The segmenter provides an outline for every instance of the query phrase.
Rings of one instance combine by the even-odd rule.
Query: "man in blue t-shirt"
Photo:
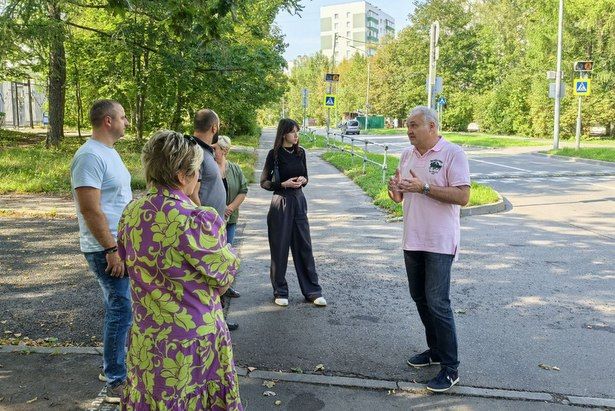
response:
[[[111,100],[99,100],[94,103],[90,112],[90,119],[92,126],[92,137],[77,150],[71,164],[71,186],[76,206],[79,226],[80,249],[84,254],[91,271],[96,277],[102,289],[105,306],[105,314],[103,332],[103,367],[104,375],[99,377],[107,383],[106,402],[119,403],[121,392],[126,381],[125,348],[127,334],[131,321],[131,303],[128,277],[124,275],[124,264],[117,252],[117,228],[120,217],[125,207],[132,199],[130,174],[114,147],[115,143],[124,136],[125,128],[129,125],[124,109],[118,102]]]

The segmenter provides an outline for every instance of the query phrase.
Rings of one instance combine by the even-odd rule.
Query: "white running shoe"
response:
[[[327,306],[327,303],[324,297],[317,297],[313,302],[316,306],[320,306],[322,307]]]
[[[288,306],[289,303],[287,298],[276,298],[274,301],[275,304],[279,306]]]

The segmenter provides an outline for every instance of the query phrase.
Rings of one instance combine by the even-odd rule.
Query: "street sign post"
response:
[[[307,126],[306,115],[306,110],[308,106],[308,93],[309,93],[307,88],[303,88],[302,91],[302,97],[303,117],[303,126],[304,130]]]
[[[327,108],[335,108],[337,103],[336,96],[332,94],[326,94],[324,100],[324,107]]]

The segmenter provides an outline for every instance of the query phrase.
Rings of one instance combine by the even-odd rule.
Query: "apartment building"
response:
[[[335,48],[335,60],[339,61],[349,58],[354,54],[358,52],[364,55],[374,55],[378,44],[387,35],[395,36],[395,22],[394,18],[377,7],[365,1],[357,1],[342,4],[320,7],[320,19],[321,51],[331,59],[333,53],[333,49],[336,33],[337,37]]]

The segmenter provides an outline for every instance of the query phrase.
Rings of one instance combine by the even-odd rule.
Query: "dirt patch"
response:
[[[79,410],[88,409],[102,388],[104,384],[97,380],[101,362],[101,355],[49,354],[32,354],[4,353],[0,352],[0,380],[2,384],[0,395],[0,409],[20,410],[39,410],[43,409],[64,410]]]
[[[100,287],[93,274],[89,272],[85,259],[79,249],[77,220],[47,219],[16,219],[0,218],[0,338],[4,339],[14,337],[19,333],[19,339],[50,339],[60,344],[87,345],[95,345],[101,338],[104,309]]]

